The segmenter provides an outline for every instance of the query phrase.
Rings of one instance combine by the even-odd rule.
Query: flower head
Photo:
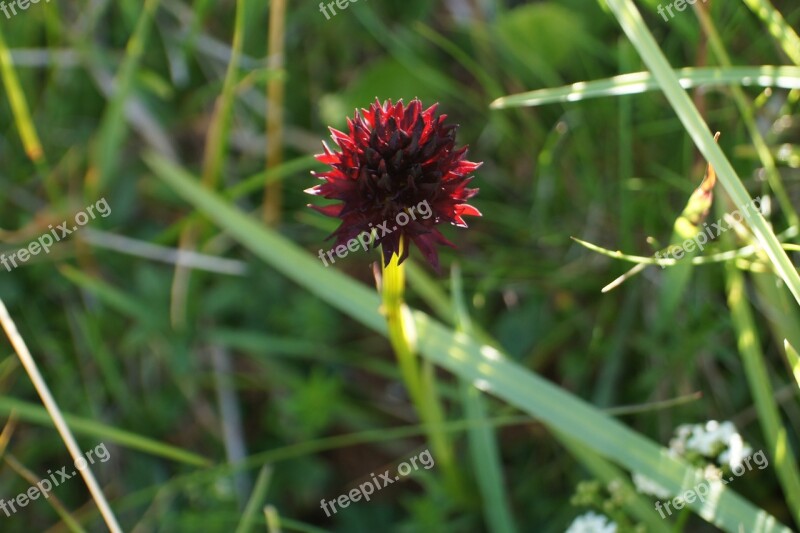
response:
[[[728,465],[731,469],[741,464],[742,460],[752,454],[752,448],[744,443],[743,439],[732,422],[728,421],[718,422],[713,419],[704,424],[682,425],[675,430],[676,437],[670,441],[670,449],[674,450],[681,455],[695,453],[709,459],[713,459],[722,466]]]
[[[446,222],[462,227],[467,227],[462,215],[480,216],[480,212],[465,202],[479,191],[467,188],[472,172],[482,164],[465,160],[467,147],[455,148],[456,125],[445,125],[446,115],[437,114],[437,104],[423,111],[421,101],[415,99],[406,106],[400,101],[394,105],[390,100],[383,104],[377,100],[368,109],[356,110],[354,117],[348,120],[349,134],[331,128],[332,138],[341,151],[333,151],[323,142],[324,152],[316,157],[320,162],[330,165],[333,169],[314,175],[325,182],[305,191],[311,194],[344,202],[326,206],[309,206],[324,214],[341,219],[341,225],[330,235],[336,237],[336,245],[341,245],[365,233],[372,236],[372,247],[381,246],[386,264],[395,253],[401,263],[408,255],[410,241],[414,243],[433,266],[438,269],[437,244],[453,246],[434,226]]]

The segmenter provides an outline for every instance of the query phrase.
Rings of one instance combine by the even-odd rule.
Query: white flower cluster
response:
[[[742,460],[752,454],[753,450],[745,444],[741,436],[732,422],[727,421],[720,423],[712,419],[705,424],[681,425],[676,430],[676,437],[670,441],[670,449],[679,455],[684,456],[693,452],[713,460],[720,466],[727,465],[730,469],[737,468],[742,464]]]
[[[565,533],[617,533],[617,524],[603,515],[591,511],[575,518]]]
[[[731,469],[740,467],[744,458],[750,456],[754,451],[745,444],[733,423],[729,421],[719,422],[712,420],[704,424],[682,425],[675,429],[675,437],[670,441],[668,454],[673,457],[685,457],[691,455],[699,455],[715,464],[709,464],[705,466],[706,479],[719,478],[720,471],[717,465],[727,466]],[[655,496],[660,499],[665,499],[671,496],[670,492],[648,478],[638,473],[633,473],[632,480],[639,493]]]

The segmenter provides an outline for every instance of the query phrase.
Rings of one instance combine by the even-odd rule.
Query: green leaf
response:
[[[536,106],[561,102],[573,102],[595,98],[643,93],[660,89],[659,81],[649,72],[636,72],[599,80],[576,83],[562,87],[541,89],[502,97],[492,102],[491,107],[497,109],[526,106]],[[694,88],[700,86],[720,87],[732,85],[785,88],[790,89],[800,88],[800,68],[783,66],[765,66],[755,67],[707,68],[685,68],[674,70],[673,74],[683,89]]]

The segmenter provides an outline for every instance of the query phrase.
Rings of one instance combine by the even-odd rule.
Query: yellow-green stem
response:
[[[441,468],[448,490],[459,499],[463,496],[463,486],[455,466],[454,453],[448,436],[444,429],[444,412],[437,393],[435,375],[433,366],[429,364],[421,369],[415,349],[415,335],[409,309],[404,304],[405,275],[403,266],[398,264],[399,256],[395,253],[388,264],[383,263],[382,288],[383,311],[387,321],[390,342],[395,352],[402,377],[416,411],[424,427],[436,462]]]

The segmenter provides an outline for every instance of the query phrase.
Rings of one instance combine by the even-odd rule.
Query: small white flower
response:
[[[749,457],[753,452],[752,448],[744,444],[741,436],[737,432],[728,440],[728,448],[721,453],[718,458],[718,463],[723,464],[727,464],[732,470],[742,465],[742,462],[745,457]]]
[[[669,499],[672,495],[669,491],[645,476],[638,473],[633,473],[632,480],[636,488],[637,492],[647,495],[654,496],[660,499]]]
[[[704,424],[686,425],[679,426],[675,431],[676,436],[670,442],[670,451],[684,456],[689,452],[695,452],[709,458],[715,458],[721,464],[727,463],[731,468],[740,465],[743,458],[748,456],[753,451],[745,445],[741,436],[736,429],[733,423],[729,421],[719,422],[712,420]]]
[[[687,447],[687,442],[693,431],[693,426],[685,424],[678,426],[675,430],[675,438],[671,439],[669,445],[669,449],[672,454],[679,456],[685,455]]]
[[[605,516],[590,511],[590,512],[575,518],[565,533],[617,533],[617,524],[609,519]]]
[[[721,430],[718,422],[713,420],[706,423],[705,428],[701,425],[695,425],[692,429],[692,433],[686,443],[686,447],[703,455],[708,456],[712,455],[720,443],[725,440],[723,437],[725,433]]]

